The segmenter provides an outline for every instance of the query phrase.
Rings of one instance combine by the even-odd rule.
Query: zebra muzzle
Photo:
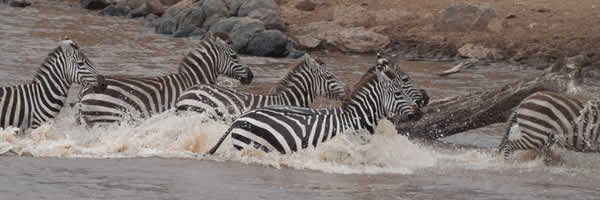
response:
[[[107,84],[105,80],[104,76],[100,75],[98,75],[96,76],[96,80],[97,80],[95,85],[92,85],[94,92],[102,92],[107,88]]]

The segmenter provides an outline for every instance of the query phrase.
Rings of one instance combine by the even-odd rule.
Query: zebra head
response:
[[[306,54],[304,61],[309,68],[313,76],[315,82],[314,87],[317,87],[312,91],[315,91],[317,96],[321,96],[336,100],[343,100],[345,93],[344,88],[341,83],[334,74],[327,70],[327,65],[320,60],[311,57],[310,55]]]
[[[95,69],[94,65],[80,49],[78,45],[71,40],[66,37],[61,43],[60,46],[62,54],[61,58],[57,59],[57,65],[62,65],[64,72],[64,76],[69,83],[73,83],[96,87],[98,86],[105,87],[104,79],[103,76],[99,75]]]
[[[209,32],[205,34],[204,39],[205,40],[213,41],[216,48],[218,48],[214,52],[217,60],[216,62],[219,66],[218,73],[223,74],[232,78],[239,80],[243,84],[250,84],[253,79],[253,73],[247,65],[240,64],[239,58],[236,52],[232,48],[232,41],[230,37],[225,33],[217,32],[218,33]]]
[[[403,83],[402,87],[411,99],[416,103],[419,108],[426,106],[429,102],[429,96],[425,90],[416,86],[407,73],[401,70],[398,63],[389,61],[380,54],[378,52],[377,57],[377,65],[369,70],[369,73],[376,69],[378,69],[381,71],[390,71],[395,72],[396,78],[400,79]]]
[[[405,121],[412,121],[420,119],[421,116],[419,107],[408,94],[405,90],[404,86],[404,82],[401,78],[397,77],[395,72],[383,69],[381,71],[378,67],[376,70],[377,79],[379,83],[381,90],[381,105],[383,109],[383,116],[396,122]]]

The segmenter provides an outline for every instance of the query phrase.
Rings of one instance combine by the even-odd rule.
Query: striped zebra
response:
[[[244,92],[229,88],[222,87],[214,85],[197,85],[185,91],[178,99],[176,103],[176,107],[178,111],[191,111],[202,112],[207,111],[221,117],[228,116],[227,119],[231,117],[235,118],[244,112],[254,109],[264,107],[270,105],[285,105],[305,107],[310,107],[315,96],[323,96],[332,99],[341,100],[344,96],[344,89],[334,74],[328,71],[325,64],[319,60],[313,58],[307,54],[302,61],[290,70],[286,77],[282,79],[271,95],[262,95]]]
[[[381,71],[377,70],[375,74],[371,73],[368,77],[362,79],[344,101],[341,107],[334,108],[316,109],[288,106],[270,106],[246,112],[236,119],[228,130],[208,153],[213,155],[228,135],[232,134],[233,145],[238,151],[250,146],[267,152],[276,151],[286,155],[311,146],[315,148],[321,143],[348,130],[358,130],[365,129],[372,133],[379,120],[383,118],[393,119],[396,115],[401,115],[409,119],[416,120],[416,114],[419,110],[418,106],[406,94],[402,86],[403,82],[395,77],[395,73],[388,71]]]
[[[509,159],[512,153],[517,150],[534,150],[540,153],[550,153],[550,148],[554,143],[567,149],[582,152],[599,150],[600,140],[599,128],[600,126],[600,101],[590,101],[586,102],[573,98],[565,96],[555,92],[545,91],[535,93],[524,99],[510,117],[508,121],[509,126],[497,150],[503,155],[505,159]]]
[[[370,67],[364,77],[367,77],[369,73],[374,73],[378,66],[380,67],[387,68],[386,70],[390,70],[396,73],[396,77],[405,83],[403,83],[404,90],[411,99],[414,100],[417,105],[421,108],[425,106],[429,103],[429,96],[423,88],[417,87],[407,73],[401,70],[398,63],[392,62],[385,58],[381,54],[377,53],[377,65]]]
[[[108,77],[104,80],[108,87],[100,92],[87,88],[83,92],[80,99],[80,121],[90,125],[111,123],[150,117],[154,114],[160,113],[173,108],[176,100],[186,89],[198,84],[215,84],[219,73],[238,79],[243,84],[249,84],[254,77],[248,66],[240,64],[238,56],[231,48],[231,42],[226,34],[208,32],[198,46],[185,56],[180,65],[177,73],[160,77],[140,78]]]
[[[19,127],[21,132],[28,128],[37,128],[43,123],[52,119],[58,114],[65,103],[70,86],[74,83],[76,84],[93,85],[97,88],[101,89],[103,77],[97,74],[93,64],[73,41],[66,38],[61,41],[59,46],[50,53],[36,73],[32,82],[25,84],[0,88],[0,128],[15,127]]]

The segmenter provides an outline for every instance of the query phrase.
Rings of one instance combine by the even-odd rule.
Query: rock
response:
[[[169,35],[175,32],[177,28],[177,26],[176,22],[175,22],[169,18],[160,18],[152,22],[153,23],[155,24],[155,31],[156,33],[165,34]]]
[[[229,7],[230,15],[233,16],[238,16],[238,14],[237,14],[239,9],[246,0],[225,0],[225,4],[226,2],[228,9]]]
[[[350,27],[364,26],[367,27],[375,22],[375,17],[368,12],[366,8],[358,5],[350,5],[352,6],[347,6],[335,7],[333,15],[333,21],[343,26]]]
[[[280,14],[280,13],[273,10],[265,9],[261,8],[261,9],[254,10],[249,13],[248,17],[262,21],[265,25],[265,28],[270,29],[274,29],[283,30],[283,25],[281,21]]]
[[[296,37],[296,38],[298,42],[298,46],[299,44],[301,48],[308,49],[315,49],[320,47],[323,41],[324,40],[318,39],[309,34],[305,35]]]
[[[31,2],[30,2],[26,0],[14,0],[9,2],[9,6],[14,7],[22,7],[20,8],[31,6]]]
[[[241,22],[243,18],[241,17],[232,17],[228,18],[224,18],[220,20],[214,24],[209,28],[209,31],[214,32],[223,32],[228,33],[232,30],[235,25]]]
[[[100,15],[107,16],[127,16],[130,11],[130,9],[131,8],[120,5],[111,5],[103,9],[99,12]]]
[[[512,13],[510,13],[504,18],[509,19],[513,19],[517,17],[516,14]]]
[[[541,13],[545,13],[550,12],[550,9],[546,8],[537,8],[539,9],[535,9],[535,11]]]
[[[311,11],[315,9],[317,5],[310,0],[304,0],[299,2],[295,5],[295,7],[296,9],[306,11]]]
[[[170,36],[175,37],[183,37],[198,36],[202,36],[207,32],[205,29],[193,27],[189,27],[186,29],[179,29],[174,33]]]
[[[151,22],[159,18],[160,17],[152,13],[149,14],[144,17],[144,20]]]
[[[300,51],[296,50],[292,50],[294,51],[289,51],[288,56],[287,54],[286,58],[295,59],[302,58],[300,57],[304,56],[305,52]]]
[[[191,5],[191,7],[178,10],[180,6],[187,5],[187,0],[185,0],[173,6],[176,8],[169,8],[161,18],[158,23],[156,31],[164,34],[179,33],[176,35],[185,35],[192,32],[197,28],[201,28],[205,30],[208,30],[210,26],[214,24],[221,19],[229,16],[229,12],[224,2],[220,0],[201,0]]]
[[[246,53],[257,56],[282,57],[285,56],[287,49],[286,49],[288,41],[287,36],[281,32],[277,30],[267,30],[256,34],[252,38],[248,43],[247,49]]]
[[[265,31],[264,23],[256,19],[253,19],[245,17],[247,18],[242,18],[243,20],[233,26],[230,32],[230,36],[233,41],[233,49],[238,52],[242,53],[246,53],[246,49],[249,42],[252,36],[259,32]]]
[[[279,14],[280,10],[279,5],[272,0],[246,0],[240,7],[238,11],[237,16],[243,17],[244,16],[248,16],[252,11],[260,9],[274,10],[275,12]]]
[[[95,10],[103,9],[109,5],[109,4],[110,3],[105,0],[80,0],[81,7],[86,9]]]
[[[463,3],[459,3],[448,8],[443,12],[441,16],[437,17],[434,22],[434,28],[436,31],[449,32],[456,32],[479,31],[486,31],[488,26],[489,21],[496,16],[496,12],[493,8],[484,6],[476,6],[468,4]]]
[[[140,6],[132,10],[131,11],[128,16],[130,18],[144,17],[145,16],[152,13],[153,9],[151,5],[147,2],[145,2]]]
[[[162,18],[169,17],[174,17],[176,16],[184,10],[189,8],[194,4],[195,0],[182,0],[177,3],[171,6],[163,12]]]
[[[418,18],[416,17],[418,16],[414,13],[406,10],[398,9],[384,9],[380,10],[372,10],[370,15],[374,16],[375,24],[386,24],[395,23],[399,21],[404,21],[414,19]],[[369,23],[373,24],[372,22]]]
[[[500,50],[493,48],[487,48],[482,46],[471,44],[469,43],[458,49],[458,52],[460,56],[469,58],[473,58],[481,60],[500,60],[504,58],[500,52]]]
[[[355,27],[353,28],[347,28],[342,30],[336,34],[331,34],[334,36],[327,39],[327,42],[332,44],[339,49],[344,52],[363,53],[374,52],[383,49],[391,42],[387,36],[370,31],[363,27]]]

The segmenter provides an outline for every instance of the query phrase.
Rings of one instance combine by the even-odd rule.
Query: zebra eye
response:
[[[77,64],[80,66],[84,66],[85,62],[84,64],[84,61],[77,61]]]
[[[409,80],[409,78],[405,76],[404,78],[403,76],[401,80],[404,82],[410,81]]]
[[[237,60],[238,58],[239,57],[235,54],[231,54],[233,55],[230,55],[232,59]]]
[[[402,92],[395,92],[394,95],[398,96],[402,96]]]

